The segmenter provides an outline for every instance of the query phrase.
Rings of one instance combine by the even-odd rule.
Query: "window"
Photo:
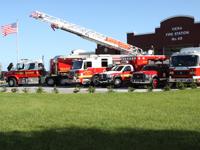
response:
[[[171,66],[175,67],[180,66],[178,67],[187,66],[197,66],[199,60],[199,56],[197,55],[182,55],[178,56],[172,56],[171,61]]]
[[[159,67],[155,65],[148,65],[144,66],[142,70],[145,71],[152,71],[150,70],[158,71],[159,69]]]
[[[108,59],[102,59],[101,62],[101,66],[103,67],[107,67],[108,65]]]
[[[114,68],[113,71],[122,71],[122,70],[124,66],[118,66]]]
[[[77,69],[81,69],[82,67],[83,61],[74,61],[73,64],[72,68],[73,70]]]
[[[125,71],[131,71],[131,67],[130,66],[126,66],[124,70]]]
[[[23,63],[18,63],[17,66],[17,70],[21,70],[25,68],[23,67],[25,67]]]
[[[32,70],[35,69],[35,63],[30,63],[29,66],[28,70]]]
[[[92,67],[92,62],[85,62],[84,65],[84,69],[87,69],[88,67]]]

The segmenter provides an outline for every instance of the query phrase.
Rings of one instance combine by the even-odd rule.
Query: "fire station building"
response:
[[[127,33],[127,42],[132,45],[142,48],[144,50],[154,49],[155,54],[159,54],[170,55],[175,52],[178,52],[181,48],[186,47],[199,47],[200,45],[200,23],[195,22],[194,18],[193,17],[183,16],[176,16],[178,17],[173,17],[165,20],[160,23],[160,27],[156,28],[154,33],[152,33],[136,35],[133,33]],[[98,45],[97,46],[96,53],[99,54],[120,54],[120,52],[113,49],[108,48]]]

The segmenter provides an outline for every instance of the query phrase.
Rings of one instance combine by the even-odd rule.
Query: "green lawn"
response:
[[[159,149],[166,150],[200,150],[200,89],[188,90],[164,92],[134,93],[115,93],[93,94],[26,94],[0,93],[0,150],[62,150],[66,149],[73,150],[78,149],[91,150],[147,150],[145,149],[155,150]]]

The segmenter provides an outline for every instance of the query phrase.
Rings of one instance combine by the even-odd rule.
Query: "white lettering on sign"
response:
[[[178,41],[176,40],[180,41],[183,40],[183,36],[191,34],[189,33],[191,32],[187,30],[183,30],[183,27],[181,26],[175,26],[177,27],[173,27],[171,28],[171,32],[165,33],[166,38],[167,37],[171,37],[171,41]]]

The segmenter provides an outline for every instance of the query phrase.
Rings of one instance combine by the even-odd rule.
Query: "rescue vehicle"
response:
[[[188,83],[195,82],[199,83],[200,81],[200,47],[191,47],[189,48],[185,48],[181,49],[179,53],[175,53],[171,56],[170,61],[170,70],[169,83],[173,84],[174,83],[181,82]]]
[[[116,87],[120,87],[123,84],[130,83],[130,80],[132,76],[136,71],[140,71],[143,67],[145,65],[149,64],[149,61],[157,61],[162,59],[166,59],[166,56],[162,55],[141,55],[137,56],[123,56],[122,59],[122,63],[126,63],[123,65],[119,65],[118,67],[114,68],[110,71],[105,72],[101,74],[95,76],[98,76],[97,80],[97,84],[99,81],[99,84],[112,84]]]
[[[154,89],[155,89],[162,85],[160,84],[164,85],[166,84],[169,76],[169,65],[167,64],[148,64],[150,65],[145,65],[142,70],[138,72],[134,72],[134,73],[131,79],[131,83],[132,83],[134,87],[143,86],[150,86]]]
[[[72,51],[71,54],[64,56],[55,56],[54,58],[50,59],[50,69],[49,74],[46,78],[45,83],[49,86],[59,85],[63,85],[67,84],[67,80],[69,75],[69,72],[72,68],[73,61],[78,60],[80,60],[89,56],[92,53],[87,53],[83,50],[77,49]]]
[[[61,19],[56,17],[51,16],[45,13],[37,11],[35,11],[29,16],[37,20],[44,22],[50,23],[51,27],[53,30],[58,29],[74,34],[81,37],[82,38],[96,43],[107,47],[115,49],[121,52],[122,55],[117,56],[118,57],[122,56],[123,55],[141,55],[143,54],[143,50],[137,47],[120,41],[104,35],[96,32],[94,31],[80,26]],[[70,73],[70,79],[68,80],[69,84],[71,82],[86,84],[87,83],[92,83],[93,79],[95,79],[95,74],[98,74],[104,72],[108,66],[108,65],[112,65],[116,63],[111,59],[116,56],[110,56],[109,57],[105,56],[99,56],[95,58],[91,57],[92,58],[87,58],[87,60],[75,61],[74,62],[72,70]],[[52,84],[53,82],[52,78],[51,77],[51,82],[47,82]]]
[[[92,81],[94,82],[96,86],[100,84],[100,85],[107,84],[112,84],[116,87],[120,87],[122,84],[123,83],[127,82],[128,81],[129,83],[130,77],[131,77],[134,70],[134,67],[132,65],[128,64],[123,64],[125,65],[118,65],[112,68],[110,71],[104,72],[100,74],[96,75],[96,80]]]
[[[34,60],[22,59],[24,60],[20,60],[17,64],[15,68],[11,62],[8,67],[8,73],[7,71],[4,75],[4,78],[10,87],[14,87],[19,85],[30,84],[40,84],[44,82],[45,77],[46,73],[43,62],[42,60]]]
[[[109,55],[93,55],[88,58],[82,60],[74,61],[73,64],[72,69],[69,74],[69,78],[68,81],[69,85],[71,83],[82,84],[84,85],[93,83],[93,80],[95,80],[95,74],[101,73],[106,71],[107,68],[113,65],[113,57],[112,57]]]

